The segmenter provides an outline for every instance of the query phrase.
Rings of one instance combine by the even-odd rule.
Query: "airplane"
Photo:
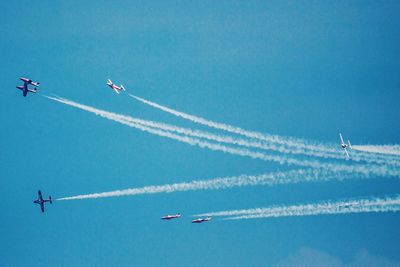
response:
[[[207,217],[205,218],[200,218],[193,220],[192,219],[192,223],[199,223],[211,221],[212,218],[211,217]]]
[[[117,93],[118,93],[119,95],[120,91],[124,90],[125,92],[125,89],[123,85],[118,86],[113,83],[110,79],[108,79],[106,84],[111,88]]]
[[[51,205],[52,203],[52,199],[50,195],[49,198],[50,199],[43,199],[41,191],[39,189],[38,194],[38,199],[33,201],[33,203],[39,204],[41,208],[41,211],[44,212],[44,203],[49,202],[50,202]]]
[[[38,87],[40,83],[41,82],[35,82],[30,79],[22,77],[18,78],[25,83],[28,84],[32,85],[36,87]]]
[[[40,83],[38,82],[34,82],[28,78],[20,77],[20,80],[24,82],[24,85],[22,86],[16,86],[16,88],[23,91],[23,96],[26,97],[26,95],[29,93],[27,92],[35,93],[37,92],[37,88],[36,87],[39,86]],[[32,89],[28,88],[28,84],[29,85],[37,86],[34,88]]]
[[[347,146],[348,147],[351,149],[352,149],[350,141],[348,139],[348,144],[345,144],[341,133],[339,133],[341,141],[341,146],[344,150],[346,154],[346,159],[349,159],[350,158],[349,154],[347,150]]]
[[[181,216],[181,215],[179,212],[178,214],[172,215],[167,215],[160,218],[163,220],[169,220],[177,218],[180,218]]]

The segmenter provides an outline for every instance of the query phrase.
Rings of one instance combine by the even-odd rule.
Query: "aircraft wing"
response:
[[[116,93],[119,94],[120,94],[119,91],[119,90],[113,88]]]
[[[28,89],[28,91],[32,93],[36,93],[36,90]]]
[[[44,213],[44,203],[40,203],[42,213],[43,211]]]
[[[112,81],[109,79],[107,80],[109,84],[112,84]]]
[[[41,200],[42,202],[43,199],[41,191],[39,189],[38,194],[39,200]]]
[[[340,135],[341,143],[344,144],[344,141],[341,133],[338,135]]]

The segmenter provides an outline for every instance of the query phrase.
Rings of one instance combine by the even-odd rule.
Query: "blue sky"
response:
[[[338,132],[342,131],[356,144],[399,144],[400,54],[400,3],[396,1],[214,1],[142,1],[23,1],[12,3],[1,2],[0,39],[2,94],[0,101],[1,136],[0,147],[1,172],[0,189],[1,196],[0,266],[161,266],[219,266],[223,265],[240,266],[290,266],[308,257],[321,259],[328,266],[356,265],[358,260],[370,257],[372,262],[399,265],[400,215],[395,213],[377,214],[357,214],[252,220],[191,225],[189,215],[202,212],[355,197],[391,195],[399,193],[400,182],[395,179],[378,179],[265,187],[246,187],[220,191],[201,191],[90,200],[56,202],[42,214],[32,203],[38,188],[55,198],[80,194],[217,177],[288,170],[287,166],[202,149],[138,131],[46,99],[40,94],[56,94],[79,102],[115,112],[200,129],[204,128],[148,107],[124,95],[117,95],[104,85],[107,78],[124,85],[131,93],[180,110],[247,129],[332,143],[338,142]],[[41,82],[40,93],[23,98],[16,88],[21,75]],[[158,219],[163,215],[176,212],[184,214],[181,220],[165,222]]]

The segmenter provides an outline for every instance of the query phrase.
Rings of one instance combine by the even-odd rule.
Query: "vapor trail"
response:
[[[289,137],[283,137],[275,135],[264,134],[259,132],[246,130],[239,127],[234,126],[209,120],[204,118],[181,112],[145,99],[139,97],[131,94],[127,94],[137,100],[143,103],[153,107],[171,114],[175,116],[183,118],[199,124],[237,134],[251,138],[257,139],[280,144],[285,145],[301,148],[316,149],[314,150],[320,151],[331,152],[336,153],[336,150],[321,146],[320,145],[306,144],[307,141],[301,139]]]
[[[240,135],[253,139],[249,140],[234,137],[217,135],[202,131],[187,129],[169,125],[163,124],[152,122],[154,124],[146,126],[161,128],[168,131],[172,131],[187,135],[194,136],[200,138],[204,138],[218,142],[228,143],[248,147],[275,151],[288,154],[298,154],[324,158],[330,158],[344,160],[344,155],[340,149],[334,149],[320,144],[314,145],[305,140],[286,137],[286,138],[275,135],[269,135],[242,129],[238,127],[216,122],[192,115],[178,111],[144,99],[134,95],[129,94],[129,96],[143,103],[176,116],[189,120],[193,122]],[[381,158],[376,156],[363,153],[352,153],[350,158],[354,161],[365,161],[371,163],[400,166],[400,159]],[[134,123],[143,123],[143,121],[138,121],[135,119]]]
[[[400,211],[400,196],[398,195],[394,197],[378,198],[370,198],[341,201],[330,201],[308,204],[272,206],[271,207],[250,209],[234,210],[214,212],[199,214],[193,216],[230,216],[224,220],[256,219],[257,218],[284,217],[303,216],[307,216],[327,214],[342,214],[351,213],[374,212],[395,212]]]
[[[168,193],[189,191],[202,190],[210,190],[227,189],[235,187],[266,185],[270,186],[282,184],[292,184],[306,182],[318,182],[334,180],[341,180],[353,178],[365,178],[365,176],[359,175],[360,176],[349,175],[348,173],[334,172],[328,170],[316,169],[301,169],[284,172],[275,172],[258,175],[242,175],[238,176],[217,178],[208,180],[196,180],[188,182],[177,183],[161,185],[155,185],[137,188],[132,188],[99,193],[94,193],[61,198],[56,200],[73,200],[111,197],[130,196],[148,194]]]
[[[361,151],[366,152],[374,153],[385,154],[391,155],[400,156],[400,145],[354,145],[353,144],[352,149]]]
[[[163,130],[166,131],[173,132],[193,137],[206,139],[220,143],[224,143],[247,147],[253,148],[257,148],[267,150],[271,150],[283,153],[302,154],[295,150],[293,151],[288,150],[282,147],[279,147],[273,144],[264,144],[260,142],[256,141],[252,141],[244,139],[236,138],[229,136],[224,136],[213,134],[209,132],[190,129],[164,123],[157,122],[149,120],[145,120],[123,115],[113,113],[112,116],[115,118],[142,125]],[[72,105],[79,108],[88,107],[69,100],[58,97],[57,98],[47,97],[56,101]],[[90,109],[93,111],[98,112],[94,110]]]
[[[203,148],[206,148],[215,151],[220,151],[231,154],[249,157],[266,161],[270,161],[282,164],[295,165],[305,167],[328,169],[335,171],[346,171],[352,173],[359,173],[365,175],[394,176],[400,176],[400,170],[386,166],[356,164],[350,165],[345,165],[329,163],[322,163],[317,161],[305,160],[301,160],[285,157],[273,155],[268,155],[263,153],[241,148],[235,148],[219,144],[220,143],[212,143],[195,138],[174,134],[168,131],[161,130],[157,128],[148,127],[138,123],[133,123],[130,117],[102,110],[78,103],[67,99],[44,96],[50,99],[61,103],[87,111],[103,117],[140,130],[160,136],[169,138],[178,141]]]

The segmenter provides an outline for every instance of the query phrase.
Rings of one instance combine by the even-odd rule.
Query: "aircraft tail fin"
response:
[[[53,197],[49,196],[49,201],[51,205],[52,203],[52,198]]]
[[[352,149],[352,147],[350,141],[351,140],[348,140],[348,144],[350,149]]]
[[[126,90],[122,84],[120,86],[122,90],[126,91]]]

